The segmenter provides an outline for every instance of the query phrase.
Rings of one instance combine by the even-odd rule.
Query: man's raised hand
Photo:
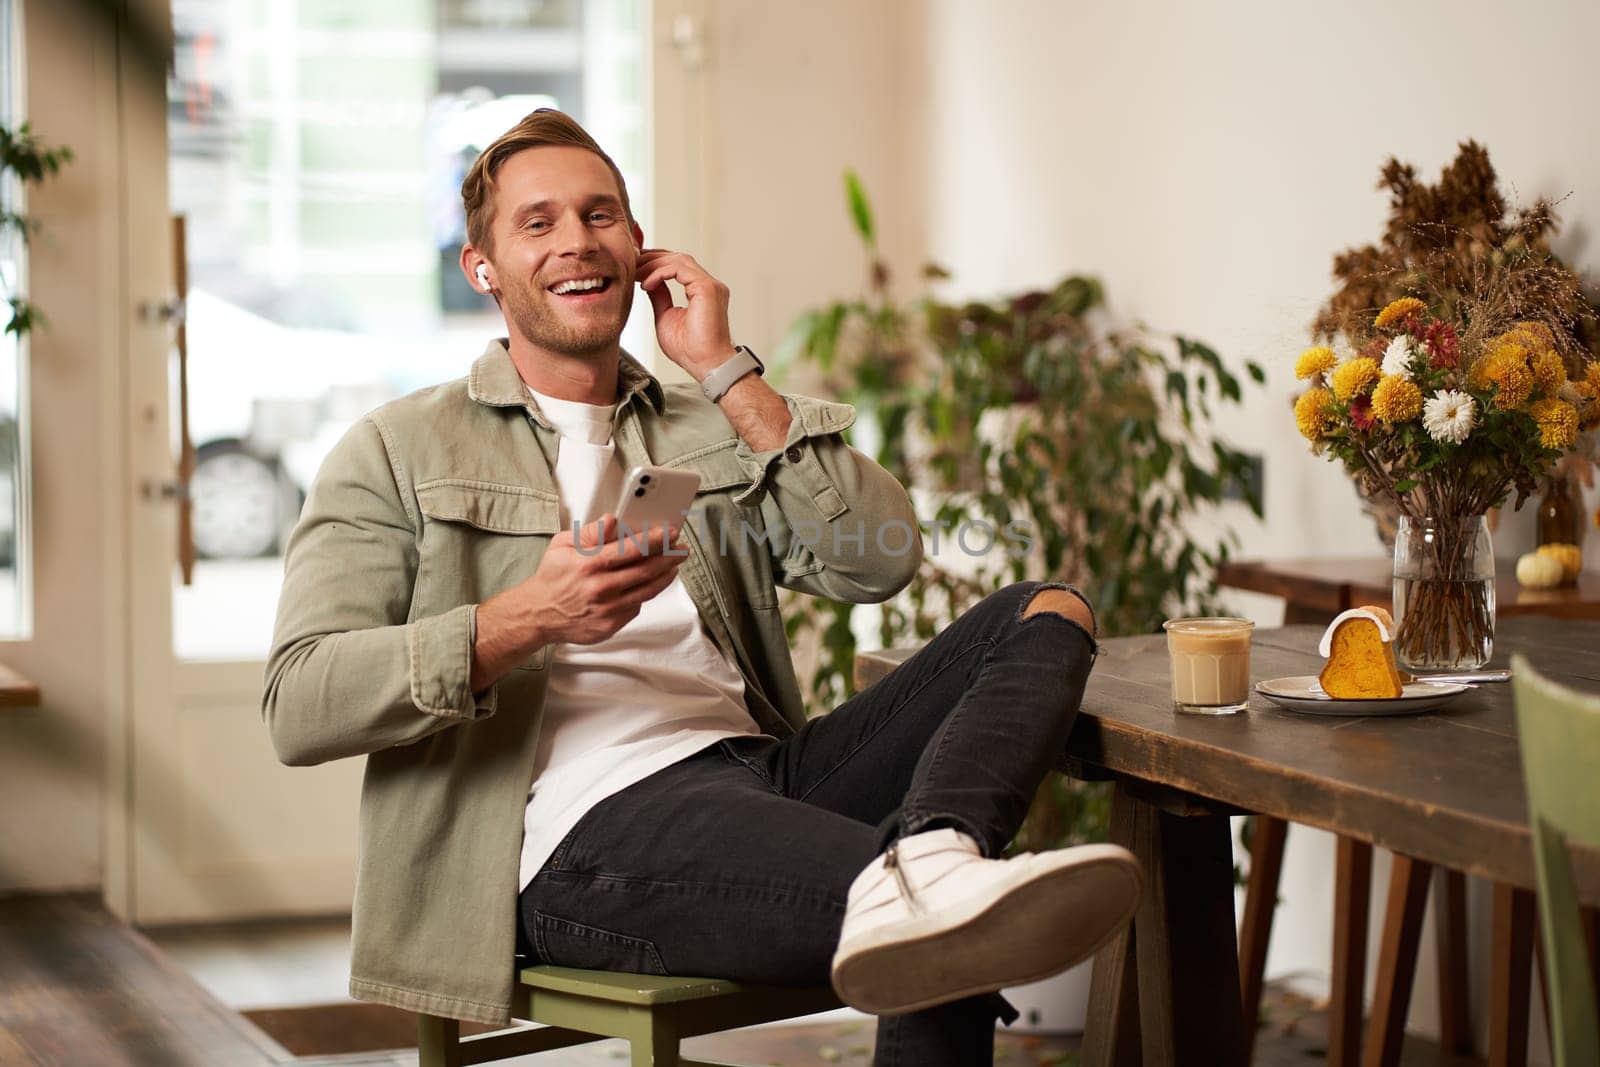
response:
[[[698,380],[735,354],[729,323],[729,289],[688,254],[659,249],[644,249],[638,256],[636,272],[638,283],[650,297],[655,315],[658,342],[664,354]],[[668,279],[678,282],[684,288],[687,304],[683,307],[676,306],[667,284]]]

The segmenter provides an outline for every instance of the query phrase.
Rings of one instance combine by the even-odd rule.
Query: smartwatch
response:
[[[749,373],[764,374],[764,365],[754,352],[744,345],[737,345],[735,355],[712,370],[700,383],[703,394],[715,404],[735,383]]]

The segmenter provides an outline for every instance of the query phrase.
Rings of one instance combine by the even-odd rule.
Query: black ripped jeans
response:
[[[1040,583],[1017,583],[985,598],[890,675],[783,741],[761,735],[722,740],[599,803],[584,816],[522,893],[520,901],[524,946],[542,963],[659,974],[702,975],[770,985],[827,985],[850,883],[895,837],[950,826],[975,837],[986,857],[998,856],[1019,827],[1040,782],[1063,749],[1093,662],[1095,641],[1076,621],[1046,610],[1023,616]],[[978,1067],[992,1063],[994,1019],[1016,1017],[1002,997],[989,994],[879,1021],[876,1062],[881,1067]]]

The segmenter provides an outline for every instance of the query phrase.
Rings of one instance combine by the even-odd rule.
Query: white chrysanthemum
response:
[[[1414,344],[1408,335],[1402,334],[1395,337],[1389,345],[1381,362],[1381,370],[1384,375],[1398,377],[1409,381],[1413,379],[1412,361],[1414,354]]]
[[[1425,400],[1423,412],[1423,423],[1430,436],[1441,442],[1447,441],[1459,444],[1467,438],[1475,425],[1476,415],[1476,402],[1466,393],[1455,390],[1442,390]]]

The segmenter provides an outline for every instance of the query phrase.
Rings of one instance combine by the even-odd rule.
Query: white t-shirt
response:
[[[591,807],[615,793],[725,737],[759,733],[744,703],[742,676],[710,639],[680,577],[666,589],[643,605],[639,614],[607,640],[595,645],[558,644],[553,649],[533,782],[526,809],[518,891],[529,883],[567,833]],[[615,407],[554,399],[530,389],[537,406],[561,435],[554,474],[560,496],[562,529],[593,520],[614,507],[625,476],[611,440]]]

